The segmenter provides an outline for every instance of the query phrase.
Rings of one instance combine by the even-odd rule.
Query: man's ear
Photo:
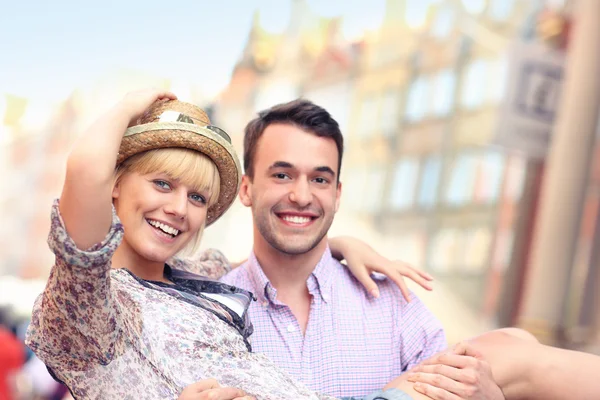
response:
[[[252,185],[251,178],[247,175],[243,175],[242,178],[239,194],[240,201],[247,207],[252,207]]]
[[[340,182],[338,182],[336,191],[335,210],[336,213],[339,209],[341,197],[342,189],[342,183]]]

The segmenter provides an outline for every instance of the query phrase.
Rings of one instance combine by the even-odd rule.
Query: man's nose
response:
[[[297,180],[290,193],[290,201],[294,202],[300,207],[305,207],[309,205],[312,201],[312,194],[309,183],[305,180],[300,179]]]

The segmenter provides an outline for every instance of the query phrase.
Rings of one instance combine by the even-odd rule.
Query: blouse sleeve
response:
[[[212,279],[218,280],[219,279],[231,271],[231,265],[229,261],[221,251],[214,249],[208,249],[195,256],[188,258],[173,258],[170,262],[171,266],[177,269],[183,270]]]
[[[26,344],[49,366],[66,363],[72,364],[75,360],[99,362],[106,365],[112,359],[119,334],[118,314],[112,297],[110,277],[111,259],[123,236],[123,228],[113,207],[112,223],[108,233],[103,241],[86,250],[79,250],[68,234],[58,208],[58,201],[54,202],[51,215],[51,228],[48,240],[49,247],[55,255],[55,264],[52,269],[45,290],[38,298],[34,306],[32,319],[27,335]]]

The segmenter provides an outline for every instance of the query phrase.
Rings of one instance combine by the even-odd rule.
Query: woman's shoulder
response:
[[[231,271],[231,265],[229,261],[223,253],[216,249],[207,249],[199,253],[188,257],[174,257],[167,263],[175,269],[181,270],[208,277],[212,279],[219,279]]]

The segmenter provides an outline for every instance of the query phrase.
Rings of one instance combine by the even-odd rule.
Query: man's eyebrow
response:
[[[315,167],[315,171],[329,174],[333,177],[335,177],[336,174],[335,173],[330,167],[326,166]]]
[[[284,161],[276,161],[267,169],[271,170],[273,169],[282,168],[289,169],[294,168],[294,165],[288,162]],[[332,168],[328,166],[321,166],[313,168],[316,173],[317,172],[325,173],[330,175],[333,177],[337,176],[336,175]]]
[[[275,161],[269,168],[269,169],[284,168],[293,168],[293,166],[291,163],[283,161]]]

